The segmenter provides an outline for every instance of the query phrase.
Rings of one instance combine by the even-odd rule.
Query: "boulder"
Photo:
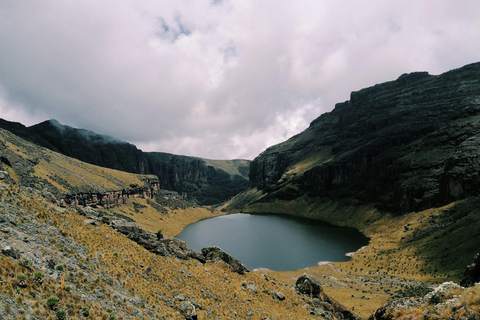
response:
[[[284,301],[285,299],[285,295],[283,293],[279,292],[273,292],[272,297],[273,299],[277,299],[281,301]]]
[[[461,280],[460,285],[464,287],[470,287],[474,285],[476,284],[474,283],[480,282],[480,254],[476,254],[473,259],[473,263],[468,266],[467,267],[464,273],[463,279]]]
[[[295,288],[297,292],[301,294],[305,294],[313,296],[319,296],[320,294],[323,290],[323,288],[321,284],[317,279],[312,276],[308,275],[304,273],[301,277],[297,279]]]
[[[192,303],[188,302],[184,302],[180,307],[180,313],[184,316],[186,320],[197,320],[198,318],[196,312],[195,307]]]
[[[97,226],[97,221],[93,219],[88,219],[83,221],[84,224],[88,224],[93,226]]]
[[[245,272],[249,272],[249,269],[239,261],[221,249],[217,247],[208,247],[202,249],[202,253],[207,261],[214,261],[217,257],[223,261],[230,266],[233,271],[241,274],[245,274]]]
[[[11,246],[6,246],[2,248],[2,253],[7,256],[11,256],[11,255],[13,252],[13,250]]]
[[[7,178],[8,176],[8,172],[6,171],[0,171],[0,180],[3,180]]]

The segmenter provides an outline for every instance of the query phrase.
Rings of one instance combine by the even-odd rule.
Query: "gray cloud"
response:
[[[71,126],[84,128],[131,142],[148,151],[160,151],[214,158],[252,158],[269,146],[282,141],[306,128],[311,120],[332,108],[336,102],[347,100],[351,91],[397,78],[401,73],[424,70],[436,74],[479,60],[480,20],[480,2],[472,0],[453,2],[428,0],[418,1],[363,1],[315,0],[298,2],[229,0],[221,1],[74,1],[45,0],[32,2],[3,0],[0,4],[0,117],[31,124],[51,117]]]

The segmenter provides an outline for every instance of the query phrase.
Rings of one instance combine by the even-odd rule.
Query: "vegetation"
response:
[[[59,298],[55,296],[51,296],[47,299],[46,303],[49,308],[53,310],[55,310],[58,304],[59,300]]]

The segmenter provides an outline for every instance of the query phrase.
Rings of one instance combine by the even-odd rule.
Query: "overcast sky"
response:
[[[267,147],[280,142],[305,129],[314,118],[333,109],[335,103],[348,100],[351,91],[394,79],[406,72],[423,71],[438,74],[480,60],[480,1],[417,0],[409,1],[275,0],[171,0],[88,0],[76,1],[54,0],[0,0],[0,117],[30,125],[53,118],[67,125],[87,129],[133,143],[145,151],[159,151],[218,159],[237,158],[252,159]]]

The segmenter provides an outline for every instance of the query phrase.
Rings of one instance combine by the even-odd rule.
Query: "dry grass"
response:
[[[306,302],[303,297],[297,295],[292,287],[285,286],[276,280],[264,277],[261,273],[250,273],[243,275],[235,274],[222,262],[203,265],[194,259],[185,261],[154,255],[105,225],[95,226],[83,224],[84,217],[72,211],[63,212],[36,197],[34,201],[23,201],[19,194],[29,193],[12,186],[4,197],[22,213],[34,215],[37,220],[55,227],[65,237],[85,247],[88,253],[85,259],[78,257],[80,264],[84,265],[80,273],[65,269],[65,282],[48,279],[41,285],[22,289],[22,296],[17,298],[15,278],[18,274],[25,271],[9,257],[0,256],[0,275],[7,280],[7,284],[0,287],[0,294],[19,300],[17,303],[29,304],[40,319],[53,319],[52,313],[45,305],[46,299],[52,295],[58,296],[62,307],[71,313],[70,319],[77,319],[81,307],[88,306],[93,310],[90,317],[101,319],[107,317],[112,309],[118,314],[133,314],[137,308],[146,317],[156,316],[182,320],[178,310],[182,302],[176,300],[176,295],[181,294],[201,305],[203,310],[198,310],[199,319],[229,319],[234,318],[247,319],[252,312],[252,319],[261,319],[267,317],[278,319],[311,319],[309,312],[302,307]],[[88,297],[93,291],[102,293],[111,304],[104,306],[89,299],[82,299],[81,293]],[[258,295],[242,288],[243,281],[256,284]],[[275,290],[285,294],[286,300],[282,302],[272,299],[271,294]],[[61,247],[62,240],[51,241],[51,249],[65,250]],[[138,302],[134,308],[129,302],[132,298]],[[66,293],[64,286],[69,286],[74,289]],[[150,274],[146,272],[148,266],[152,269]],[[18,308],[18,305],[11,305],[10,308]]]
[[[158,211],[150,205],[146,199],[128,199],[127,205],[111,209],[110,212],[120,214],[135,220],[136,223],[143,228],[154,233],[161,229],[165,237],[172,237],[177,235],[188,225],[201,220],[225,214],[218,210],[213,210],[208,207],[192,207],[173,209],[166,207],[165,206],[166,214]],[[134,202],[140,205],[138,210],[134,207]]]

